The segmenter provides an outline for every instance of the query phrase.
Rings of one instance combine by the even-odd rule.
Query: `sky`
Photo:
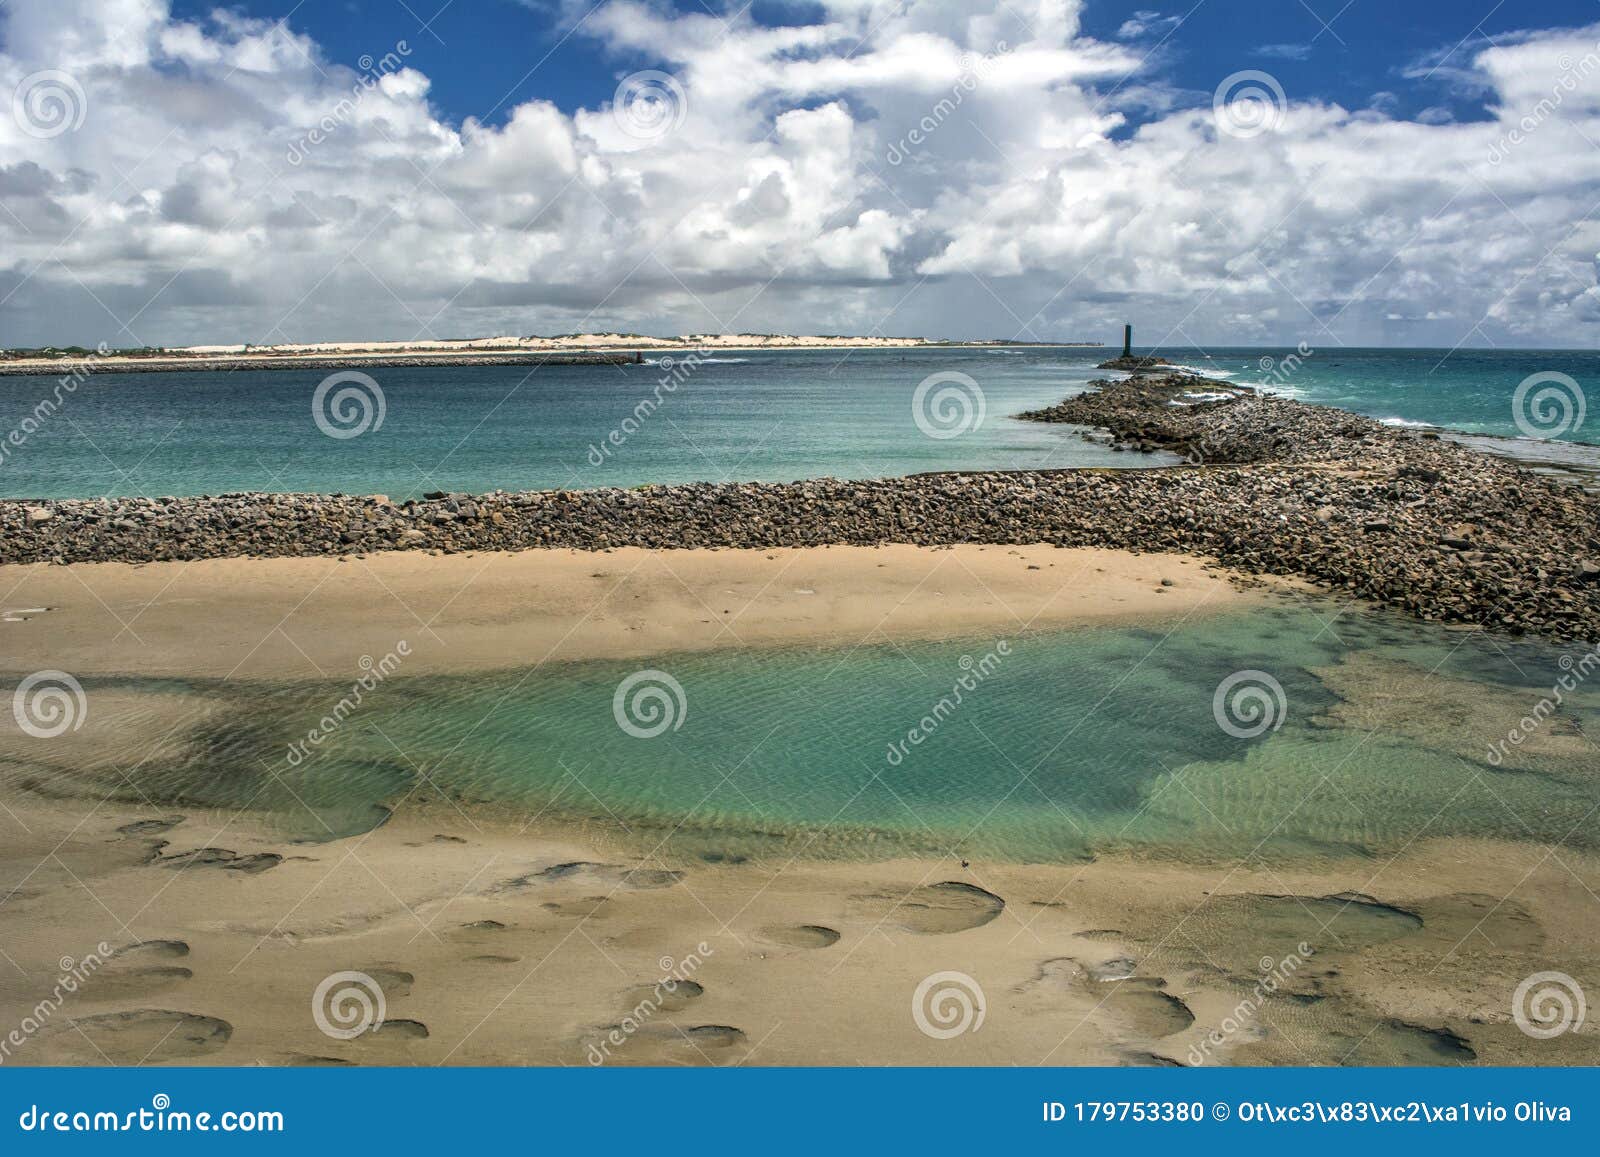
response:
[[[1083,0],[854,0],[660,3],[647,0],[259,0],[223,7],[184,0],[0,0],[0,224],[0,345],[120,346],[549,334],[580,331],[840,333],[1112,342],[1130,320],[1143,344],[1590,347],[1600,344],[1600,2],[1578,0],[1187,0],[1171,5]]]

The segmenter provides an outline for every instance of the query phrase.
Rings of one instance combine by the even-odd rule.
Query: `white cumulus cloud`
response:
[[[739,12],[675,14],[636,0],[571,14],[565,33],[616,62],[616,80],[653,61],[646,101],[570,109],[540,97],[455,120],[431,98],[427,37],[340,61],[294,26],[222,12],[179,21],[163,0],[11,0],[1,11],[0,91],[16,96],[0,132],[0,342],[122,345],[551,332],[580,328],[683,332],[742,329],[1052,338],[1105,337],[1133,319],[1144,341],[1592,345],[1600,228],[1600,28],[1530,31],[1413,68],[1413,80],[1477,93],[1489,115],[1462,122],[1437,105],[1407,121],[1380,95],[1352,110],[1295,91],[1291,46],[1270,46],[1217,64],[1217,84],[1264,53],[1282,59],[1282,101],[1265,132],[1233,132],[1237,107],[1175,85],[1139,47],[1084,36],[1078,1],[824,0],[815,23],[765,28]],[[1172,19],[1144,11],[1119,31],[1124,40],[1166,35]]]

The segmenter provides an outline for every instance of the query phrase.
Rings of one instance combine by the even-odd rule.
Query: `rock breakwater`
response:
[[[244,493],[207,497],[0,502],[0,563],[140,562],[230,556],[307,556],[404,549],[477,550],[729,547],[764,548],[843,544],[1037,543],[1199,553],[1247,573],[1301,577],[1429,619],[1570,639],[1600,640],[1600,499],[1441,439],[1394,429],[1352,414],[1176,375],[1115,383],[1023,417],[1109,429],[1120,446],[1178,449],[1193,466],[1135,471],[1080,470],[936,474],[881,480],[702,484],[574,491],[428,495],[399,503],[375,496]]]

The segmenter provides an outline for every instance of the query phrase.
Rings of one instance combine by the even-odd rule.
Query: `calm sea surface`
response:
[[[819,476],[870,478],[936,470],[1161,465],[1167,458],[1125,455],[1085,441],[1069,428],[1017,421],[1011,416],[1082,390],[1110,349],[722,353],[697,365],[387,368],[371,371],[382,393],[383,421],[350,438],[331,437],[316,424],[313,402],[321,371],[92,375],[37,430],[24,421],[57,384],[49,377],[0,378],[0,437],[22,430],[0,457],[0,496],[21,497],[196,494],[248,490],[384,493],[397,500],[434,490],[568,488],[707,480],[787,480]],[[1260,384],[1396,422],[1427,423],[1516,438],[1513,398],[1519,383],[1534,372],[1561,371],[1583,385],[1600,385],[1600,355],[1593,352],[1325,350],[1286,364],[1287,350],[1163,351],[1171,358],[1232,381]],[[1564,430],[1564,437],[1600,441],[1600,408],[1585,424]],[[941,374],[919,397],[919,384]]]

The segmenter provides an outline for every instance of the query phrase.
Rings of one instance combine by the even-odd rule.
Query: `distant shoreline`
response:
[[[199,346],[141,351],[67,349],[54,356],[7,357],[0,350],[0,376],[45,375],[66,372],[224,372],[239,369],[354,369],[421,366],[623,364],[649,354],[743,353],[782,350],[859,350],[882,349],[1105,348],[1101,342],[942,341],[930,339],[768,335],[692,335],[676,338],[657,338],[638,335],[602,334],[538,338],[493,338],[452,341],[317,343],[271,346]]]

